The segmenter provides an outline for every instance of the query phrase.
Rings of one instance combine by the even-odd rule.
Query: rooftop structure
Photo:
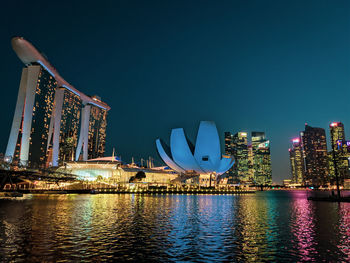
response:
[[[28,41],[21,37],[14,37],[11,41],[12,47],[15,52],[21,61],[27,66],[31,65],[34,63],[38,63],[43,67],[54,77],[57,82],[57,87],[63,87],[71,91],[80,97],[85,102],[97,106],[106,110],[110,110],[110,107],[97,96],[90,97],[75,88],[64,79],[60,76],[58,72],[42,54]]]

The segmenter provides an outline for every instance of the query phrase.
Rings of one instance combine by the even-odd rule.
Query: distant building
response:
[[[225,141],[225,154],[228,155],[232,155],[233,153],[233,134],[232,136],[231,132],[226,132],[224,133],[225,139],[224,137]]]
[[[226,132],[224,133],[225,147],[225,155],[227,155],[234,156],[233,149],[233,134],[230,132]],[[238,183],[237,178],[234,177],[234,171],[233,173],[234,167],[231,167],[226,173],[227,180],[227,184],[233,184]]]
[[[250,183],[252,183],[254,179],[254,161],[253,148],[251,144],[249,144],[248,147],[248,171]]]
[[[254,183],[258,185],[272,185],[272,173],[271,164],[270,145],[270,141],[265,139],[265,132],[252,132],[252,147],[254,163],[253,165],[254,169]]]
[[[290,158],[291,171],[292,175],[292,179],[291,180],[293,184],[304,184],[305,178],[305,174],[304,157],[302,144],[300,138],[296,138],[292,140],[292,146],[289,150]]]
[[[105,150],[106,124],[107,111],[111,108],[98,97],[90,97],[77,90],[62,78],[57,71],[49,62],[31,43],[20,37],[14,37],[12,41],[12,47],[25,66],[22,73],[15,111],[5,157],[7,162],[35,168],[53,166],[57,166],[64,161],[85,160],[103,156]]]
[[[335,173],[334,164],[336,164],[338,175],[342,185],[345,179],[349,178],[349,161],[350,153],[348,149],[348,144],[345,139],[345,134],[344,127],[343,123],[339,122],[332,122],[329,127],[330,128],[331,144],[331,150],[328,154],[329,164],[329,172],[331,179],[331,183],[334,184],[335,178]]]
[[[312,127],[306,124],[304,132],[301,132],[301,139],[303,146],[305,157],[305,183],[315,185],[323,185],[329,182],[328,166],[327,149],[325,130],[321,128]]]
[[[233,137],[233,155],[235,159],[235,163],[233,167],[233,175],[235,179],[236,177],[238,181],[242,183],[246,183],[250,180],[249,176],[248,157],[248,140],[247,133],[245,132],[237,132]]]
[[[287,179],[283,180],[283,185],[284,187],[288,187],[292,184],[292,180],[290,179]]]

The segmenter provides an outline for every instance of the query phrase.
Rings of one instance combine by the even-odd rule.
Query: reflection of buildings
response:
[[[16,107],[5,157],[7,161],[33,167],[56,166],[63,161],[72,160],[83,160],[103,156],[105,144],[106,117],[109,106],[98,97],[89,97],[77,90],[63,79],[56,70],[49,62],[31,43],[20,37],[16,37],[11,40],[14,51],[25,65],[23,70],[17,100]]]
[[[299,257],[300,257],[297,261],[306,262],[311,261],[315,261],[314,256],[316,252],[314,248],[315,244],[315,229],[314,210],[310,202],[307,201],[306,197],[304,197],[305,193],[297,191],[291,193],[293,200],[291,207],[292,212],[291,214],[290,223],[292,226],[291,231],[295,238],[292,240],[294,241],[292,244],[295,250],[299,252]],[[325,227],[321,227],[321,229],[325,229]]]
[[[305,172],[304,162],[304,158],[302,144],[300,138],[296,138],[292,140],[292,146],[289,150],[290,157],[290,161],[292,177],[292,183],[295,184],[304,184],[305,179],[305,175],[304,170]]]

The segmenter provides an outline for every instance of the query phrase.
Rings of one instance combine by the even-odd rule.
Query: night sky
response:
[[[2,3],[0,19],[1,24],[0,53],[2,60],[0,67],[2,101],[0,105],[2,129],[0,135],[0,152],[5,152],[16,101],[20,78],[23,65],[11,48],[10,41],[12,36],[23,36],[45,54],[66,80],[78,89],[89,95],[97,94],[112,107],[108,119],[106,155],[111,155],[112,147],[128,163],[133,155],[136,160],[150,156],[157,158],[156,164],[161,165],[156,153],[154,140],[159,136],[168,142],[171,128],[183,127],[191,139],[195,139],[196,131],[201,120],[214,120],[223,139],[223,131],[265,131],[271,141],[273,181],[279,182],[290,177],[289,158],[288,150],[291,139],[304,129],[305,122],[312,126],[325,128],[329,140],[328,124],[332,121],[342,121],[350,140],[350,105],[348,101],[350,86],[350,1],[295,1],[178,1],[94,1],[90,3],[86,1],[11,1]]]

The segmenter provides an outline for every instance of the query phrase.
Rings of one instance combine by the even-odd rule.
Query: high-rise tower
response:
[[[233,144],[233,134],[232,136],[231,132],[226,132],[224,133],[225,139],[224,137],[225,141],[225,154],[228,155],[232,155],[233,153],[233,148],[232,150]]]
[[[12,47],[25,66],[23,70],[17,100],[12,126],[5,156],[7,161],[26,166],[35,167],[56,166],[61,162],[71,160],[85,160],[103,155],[105,145],[106,113],[111,108],[97,97],[90,97],[77,90],[62,78],[57,71],[49,62],[31,43],[20,37],[14,37],[12,41]]]
[[[235,158],[235,163],[233,167],[233,176],[240,182],[247,182],[252,178],[249,178],[248,159],[248,142],[247,133],[245,132],[237,132],[233,137],[233,155]]]
[[[320,185],[326,184],[329,180],[328,171],[327,148],[325,130],[321,128],[317,128],[309,126],[306,123],[305,131],[300,133],[305,156],[305,180],[307,184]]]
[[[299,184],[304,184],[305,178],[304,156],[303,151],[302,144],[300,138],[294,138],[292,141],[292,148],[289,149],[292,178],[292,183]]]
[[[260,185],[272,185],[272,173],[271,164],[270,145],[270,141],[265,139],[265,132],[252,132],[252,147],[254,162],[253,166],[254,168],[254,180],[255,184]]]
[[[349,159],[348,161],[349,153],[345,137],[344,125],[340,122],[332,122],[329,126],[330,130],[331,142],[331,152],[328,154],[330,162],[329,163],[329,170],[331,181],[335,181],[335,168],[334,164],[336,164],[338,175],[342,185],[343,181],[349,177]]]

